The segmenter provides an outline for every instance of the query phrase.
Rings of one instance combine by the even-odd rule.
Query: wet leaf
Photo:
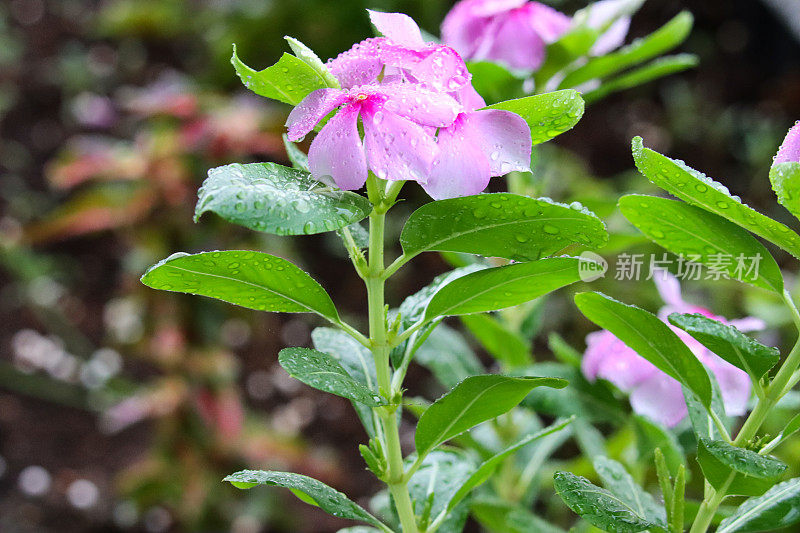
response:
[[[735,513],[721,522],[717,533],[744,533],[777,530],[791,526],[800,522],[800,478],[795,478],[774,486],[761,496],[750,498],[740,505]]]
[[[382,405],[386,403],[378,394],[349,375],[347,371],[330,355],[319,351],[306,348],[295,347],[282,349],[279,354],[279,363],[290,376],[314,388],[373,407]]]
[[[696,263],[703,263],[709,270],[709,274],[722,278],[727,277],[781,293],[783,289],[783,280],[779,267],[767,249],[747,231],[723,218],[698,207],[679,201],[650,196],[629,195],[620,198],[619,205],[624,216],[650,239],[670,251]]]
[[[620,533],[633,533],[645,530],[659,525],[638,514],[632,507],[611,492],[594,485],[586,479],[567,472],[559,471],[554,474],[554,485],[557,492],[567,506],[589,523],[604,530]]]
[[[643,146],[642,137],[635,137],[632,142],[632,149],[637,168],[651,182],[681,199],[726,219],[755,234],[776,244],[796,257],[800,258],[800,236],[786,226],[754,210],[741,202],[739,198],[731,195],[727,188],[704,174],[689,167],[683,161],[671,159]]]
[[[305,235],[337,230],[364,219],[370,212],[372,207],[367,198],[352,192],[332,189],[318,182],[306,171],[286,167],[273,163],[252,163],[248,164],[231,164],[209,170],[208,177],[198,192],[198,201],[195,212],[195,220],[208,211],[213,212],[230,222],[258,231],[280,235]]]
[[[349,499],[342,493],[315,479],[303,475],[286,472],[251,470],[245,470],[227,476],[224,480],[229,482],[238,488],[245,489],[260,485],[266,485],[277,486],[289,489],[299,498],[305,502],[319,507],[326,512],[336,517],[364,522],[386,530],[385,526],[377,519],[361,507]]]
[[[698,450],[697,459],[707,480],[714,488],[719,490],[724,487],[727,494],[732,495],[759,496],[769,489],[786,470],[788,465],[776,459],[760,455],[756,452],[733,446],[723,441],[714,441],[702,438],[698,441]]]
[[[517,263],[505,266],[481,270],[459,278],[442,287],[431,299],[425,311],[425,318],[430,320],[440,316],[449,316],[485,312],[518,305],[580,280],[579,266],[582,260],[570,257],[559,257],[524,263]]]
[[[775,348],[766,346],[741,332],[733,326],[726,325],[700,314],[683,314],[673,313],[668,318],[670,323],[684,330],[707,348],[728,362],[743,370],[756,380],[760,378],[776,364],[780,358],[779,351]]]
[[[555,253],[569,245],[577,243],[596,248],[605,245],[608,237],[604,224],[593,214],[578,204],[573,207],[544,199],[537,199],[509,193],[491,193],[430,202],[413,212],[404,226],[400,239],[405,255],[413,256],[424,251],[443,251],[472,253],[489,257],[502,257],[518,261],[535,260]]]
[[[554,378],[522,377],[512,377],[490,374],[469,377],[428,407],[419,419],[415,436],[415,443],[418,455],[423,456],[437,446],[481,423],[496,417],[508,411],[521,402],[532,389],[539,386],[562,388],[568,385],[566,381]]]
[[[261,96],[293,105],[300,103],[307,95],[315,90],[328,87],[326,80],[320,73],[303,60],[285,52],[277,63],[260,71],[256,71],[241,61],[237,55],[235,44],[231,61],[242,82],[248,89]]]
[[[155,289],[206,296],[251,309],[276,312],[313,312],[334,321],[338,320],[338,314],[332,301],[323,288],[307,274],[287,260],[261,252],[245,251],[215,251],[195,254],[176,253],[151,267],[141,278],[142,283]]]

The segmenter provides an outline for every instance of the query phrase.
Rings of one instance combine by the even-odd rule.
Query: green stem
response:
[[[800,365],[800,337],[769,385],[766,389],[763,397],[759,399],[754,410],[749,415],[733,442],[734,446],[740,446],[752,440],[757,434],[769,413],[785,393]],[[689,533],[705,533],[709,526],[720,504],[726,495],[727,489],[734,476],[732,473],[727,482],[716,492],[713,488],[702,503],[697,516]],[[783,298],[791,313],[796,326],[800,329],[800,313],[788,291],[784,291]]]
[[[369,330],[371,347],[375,361],[379,392],[391,401],[395,400],[391,385],[388,336],[385,312],[384,280],[384,228],[386,207],[382,204],[374,209],[370,217],[369,263],[365,278],[368,296]],[[386,481],[399,515],[403,533],[418,533],[415,516],[404,473],[403,458],[399,437],[397,405],[375,408],[381,420],[384,437],[388,468],[386,475]]]

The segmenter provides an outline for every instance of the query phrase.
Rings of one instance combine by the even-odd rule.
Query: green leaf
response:
[[[372,207],[368,199],[356,193],[332,189],[318,182],[306,171],[289,168],[273,163],[252,163],[248,164],[232,164],[211,169],[198,194],[199,198],[195,212],[195,221],[206,211],[214,212],[228,221],[254,230],[281,235],[296,235],[313,234],[336,230],[364,219],[370,212]]]
[[[152,266],[141,278],[142,283],[155,289],[201,295],[210,297],[255,310],[278,312],[312,312],[334,321],[338,321],[338,314],[332,301],[323,288],[306,273],[285,259],[259,252],[247,251],[216,251],[194,254],[176,253]]]
[[[399,307],[399,311],[405,323],[412,324],[420,320],[425,314],[426,309],[434,295],[443,287],[457,279],[471,273],[485,269],[487,267],[476,264],[458,268],[442,274],[434,278],[431,283],[422,289],[406,298]]]
[[[365,347],[346,333],[339,329],[324,327],[318,327],[313,330],[311,334],[313,344],[316,349],[335,358],[348,374],[362,385],[370,389],[376,389],[377,381],[375,363],[370,350]]]
[[[698,442],[697,459],[708,482],[716,489],[720,490],[724,488],[726,494],[733,495],[758,496],[767,491],[787,469],[787,465],[779,460],[761,455],[752,451],[733,446],[723,441],[714,441],[702,438]]]
[[[466,505],[450,508],[446,506],[457,490],[469,477],[475,469],[475,464],[468,456],[460,452],[449,451],[435,451],[425,457],[419,468],[410,479],[408,485],[409,493],[414,504],[415,515],[422,517],[420,521],[423,525],[432,521],[447,508],[449,514],[437,531],[443,533],[461,533],[467,518],[468,512]]]
[[[580,293],[575,296],[575,303],[583,314],[597,325],[610,331],[631,348],[658,368],[684,385],[695,394],[704,406],[710,407],[712,394],[709,377],[703,365],[673,331],[655,315],[635,306],[627,305],[600,293]]]
[[[682,329],[707,348],[728,362],[748,373],[753,378],[758,380],[778,362],[780,358],[779,351],[775,348],[766,346],[741,332],[733,326],[724,324],[700,314],[683,314],[673,313],[668,318],[670,323]]]
[[[557,492],[567,506],[589,523],[604,530],[622,533],[633,533],[660,526],[638,513],[629,505],[611,492],[594,485],[586,479],[567,472],[559,471],[554,474],[554,485]]]
[[[630,195],[620,198],[619,205],[624,216],[650,239],[673,253],[683,255],[685,259],[704,264],[709,268],[709,274],[720,277],[728,277],[781,293],[783,289],[783,279],[778,265],[764,246],[748,232],[721,217],[697,207],[679,201],[650,196]]]
[[[425,311],[425,319],[430,320],[440,316],[451,316],[491,311],[518,305],[580,280],[579,266],[582,260],[570,257],[559,257],[524,263],[517,263],[478,271],[459,278],[442,287],[432,298]]]
[[[774,191],[780,204],[782,205],[797,218],[800,218],[800,163],[796,162],[784,162],[771,167],[769,177]]]
[[[559,89],[575,87],[591,80],[603,78],[655,57],[674,48],[684,41],[690,32],[693,22],[693,16],[687,11],[683,11],[659,29],[646,37],[635,41],[629,45],[609,54],[589,59],[587,63],[577,68],[565,76],[559,85]]]
[[[288,43],[297,58],[301,59],[317,73],[323,80],[327,87],[334,88],[340,88],[339,81],[333,76],[319,57],[312,50],[299,40],[288,36],[283,37]]]
[[[708,409],[700,403],[692,392],[683,387],[683,393],[687,406],[688,413],[692,428],[696,436],[714,440],[722,438],[717,427],[712,418]],[[709,377],[712,384],[712,400],[710,410],[724,423],[727,418],[719,386],[713,373],[709,373]]]
[[[604,487],[635,511],[637,515],[643,517],[652,523],[659,524],[661,528],[666,528],[666,512],[663,506],[657,503],[653,497],[642,489],[620,463],[609,458],[601,456],[593,459],[593,467],[603,482]]]
[[[469,346],[455,330],[445,325],[441,324],[434,329],[425,341],[418,349],[415,354],[416,361],[431,371],[441,384],[450,389],[468,377],[484,373],[484,368]]]
[[[742,533],[777,530],[791,526],[800,522],[800,478],[795,478],[774,486],[761,496],[750,498],[740,505],[735,513],[721,522],[717,533]]]
[[[613,93],[642,85],[651,81],[695,67],[699,62],[698,57],[693,54],[677,54],[656,59],[645,65],[605,81],[598,87],[582,94],[586,103],[592,103]]]
[[[547,83],[553,76],[578,59],[587,55],[600,35],[600,31],[582,25],[578,25],[569,30],[554,42],[547,45],[544,62],[534,74],[535,87],[545,87]]]
[[[523,93],[523,79],[519,78],[502,66],[492,62],[484,61],[479,62],[471,62],[467,63],[468,69],[472,75],[472,84],[476,91],[488,102],[496,102],[503,101]]]
[[[364,522],[377,527],[385,531],[388,529],[380,521],[354,502],[347,498],[344,494],[317,480],[303,475],[285,472],[252,470],[245,470],[227,476],[224,480],[229,482],[238,488],[250,488],[257,485],[279,486],[290,490],[303,501],[319,507],[326,512],[336,517]]]
[[[681,199],[727,219],[745,229],[776,244],[796,257],[800,258],[800,236],[785,225],[773,220],[742,203],[738,197],[731,196],[727,188],[703,174],[687,166],[683,161],[670,159],[654,151],[644,147],[641,137],[635,137],[632,142],[632,149],[637,168],[651,182]]]
[[[415,443],[418,455],[423,456],[437,446],[481,423],[496,417],[508,411],[521,402],[532,389],[539,386],[562,388],[568,385],[566,381],[553,378],[523,377],[511,377],[499,375],[481,375],[467,378],[435,402],[423,413],[418,422],[415,437]]]
[[[470,315],[462,315],[461,320],[467,328],[478,340],[484,349],[507,368],[514,368],[528,365],[532,363],[531,349],[528,343],[518,334],[505,327],[498,319],[486,314],[474,314]]]
[[[449,511],[457,505],[473,490],[488,480],[502,462],[507,458],[530,443],[557,432],[563,429],[572,422],[572,418],[551,425],[535,433],[528,435],[509,447],[491,457],[482,463],[457,490],[447,504],[447,510]]]
[[[593,247],[601,247],[606,243],[608,236],[603,222],[577,203],[574,208],[545,199],[537,199],[510,193],[491,193],[429,202],[411,214],[402,231],[400,239],[405,256],[413,256],[425,251],[440,251],[463,252],[493,257],[502,257],[518,261],[535,260],[559,251],[571,244],[578,243]]]
[[[653,455],[656,448],[660,448],[664,456],[670,472],[673,476],[677,475],[680,465],[685,464],[685,459],[682,448],[680,444],[673,433],[644,417],[639,415],[634,415],[634,428],[637,439],[637,448],[640,462],[648,462]]]
[[[299,104],[307,95],[315,90],[328,87],[327,83],[320,73],[304,61],[288,53],[284,53],[277,63],[260,71],[256,71],[242,62],[237,55],[235,44],[231,61],[239,77],[248,89],[261,96],[293,105]]]
[[[369,350],[342,330],[324,327],[314,328],[311,334],[313,344],[316,349],[334,357],[350,376],[370,390],[377,390],[377,379],[374,358]],[[371,408],[359,402],[351,402],[369,437],[376,436],[379,423],[376,416]]]
[[[584,111],[584,102],[579,93],[573,90],[569,89],[555,92],[546,93],[509,100],[490,105],[483,109],[497,109],[510,111],[519,115],[527,122],[530,127],[533,145],[545,142],[572,128],[582,118]]]
[[[290,376],[314,388],[373,407],[384,405],[385,401],[377,394],[350,376],[334,357],[325,353],[307,348],[294,347],[281,350],[279,354],[279,363],[287,372]]]
[[[292,167],[295,169],[309,172],[308,161],[308,157],[303,151],[298,148],[297,144],[288,139],[288,135],[284,133],[282,137],[289,161],[292,163]]]

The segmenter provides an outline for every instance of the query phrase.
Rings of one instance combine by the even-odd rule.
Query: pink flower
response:
[[[429,128],[444,127],[452,124],[462,107],[449,95],[428,90],[416,85],[398,83],[389,85],[371,85],[355,87],[349,90],[321,89],[314,91],[292,110],[287,120],[288,136],[291,141],[299,141],[333,110],[341,106],[337,114],[330,119],[313,141],[309,150],[309,168],[317,179],[331,178],[340,189],[356,190],[364,185],[369,167],[380,179],[397,180],[411,180],[425,183],[432,163],[438,152],[438,146]],[[358,128],[358,118],[361,117],[364,130],[363,145]]]
[[[339,110],[318,133],[309,150],[309,168],[318,180],[332,180],[339,188],[351,190],[361,188],[370,169],[381,179],[417,181],[436,199],[481,193],[492,177],[516,170],[529,170],[531,153],[530,127],[518,114],[500,110],[477,110],[486,104],[470,83],[471,77],[458,53],[450,47],[425,42],[416,23],[406,14],[370,12],[371,21],[385,37],[366,39],[327,64],[344,89],[320,89],[307,96],[291,113],[287,121],[288,137],[294,141],[300,140],[335,109]],[[359,116],[363,125],[363,142],[359,133]]]
[[[544,60],[546,45],[556,40],[568,30],[572,23],[571,18],[539,2],[520,0],[463,0],[454,6],[442,23],[442,41],[470,60],[486,60],[502,63],[511,68],[530,71],[538,69]]]
[[[609,331],[603,330],[591,333],[587,337],[587,347],[582,363],[583,374],[590,382],[600,378],[610,381],[622,390],[630,393],[630,400],[633,410],[668,427],[674,427],[688,414],[680,383],[658,369],[631,349]],[[751,381],[746,373],[713,353],[685,332],[674,326],[670,326],[698,358],[714,375],[719,385],[727,416],[739,416],[745,413],[751,390]],[[760,320],[752,317],[729,321],[713,314],[707,309],[685,302],[682,298],[678,280],[666,271],[659,271],[654,277],[659,292],[666,305],[659,311],[659,317],[666,322],[666,317],[672,313],[698,313],[745,331],[763,329],[766,325]]]
[[[778,152],[774,159],[773,165],[789,162],[800,162],[800,120],[789,130],[784,141],[780,147]]]

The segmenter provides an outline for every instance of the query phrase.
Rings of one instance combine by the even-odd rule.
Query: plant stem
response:
[[[375,361],[379,392],[391,401],[395,400],[390,377],[391,371],[389,357],[390,348],[387,341],[388,336],[385,312],[384,280],[384,226],[386,209],[383,205],[377,206],[370,215],[369,263],[365,278],[368,296],[369,330],[371,348]],[[381,421],[385,442],[385,450],[388,467],[386,481],[400,519],[403,533],[418,533],[415,516],[404,473],[403,457],[399,438],[397,405],[375,408]]]
[[[787,387],[792,383],[796,372],[800,366],[800,337],[794,346],[765,391],[764,396],[759,399],[754,410],[749,415],[733,442],[734,446],[741,446],[754,438],[771,410],[788,390]],[[727,482],[717,491],[712,489],[702,503],[691,529],[689,533],[705,533],[709,526],[718,507],[726,495],[727,489],[734,476],[732,473]],[[784,291],[783,298],[792,315],[794,322],[800,331],[800,313],[788,291]]]

